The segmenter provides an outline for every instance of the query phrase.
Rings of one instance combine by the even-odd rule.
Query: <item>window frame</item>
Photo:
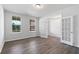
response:
[[[29,31],[32,32],[36,32],[36,20],[34,19],[30,19],[29,22]],[[30,28],[32,26],[30,21],[33,20],[34,22],[35,27],[34,25],[35,28],[34,31],[31,31]]]
[[[12,17],[14,17],[18,18],[19,17],[19,18],[18,22],[19,20],[21,23],[21,25],[18,26],[20,26],[20,30],[18,31],[14,31],[13,28],[13,23],[11,23],[11,29],[13,33],[21,33],[22,32],[22,22],[21,18],[22,17],[17,16],[13,16],[10,18],[13,20],[11,21],[16,20],[18,19],[13,19]]]

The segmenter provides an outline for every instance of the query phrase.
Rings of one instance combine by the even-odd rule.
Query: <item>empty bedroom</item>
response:
[[[79,4],[1,4],[0,7],[0,53],[3,54],[78,54],[79,52],[79,35],[78,37],[79,33]]]

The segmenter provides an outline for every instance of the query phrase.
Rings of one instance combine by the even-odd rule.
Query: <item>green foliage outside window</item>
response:
[[[12,32],[20,32],[21,30],[21,22],[20,17],[14,16],[12,16]]]

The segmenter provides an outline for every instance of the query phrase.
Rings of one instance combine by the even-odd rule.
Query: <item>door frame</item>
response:
[[[73,34],[71,34],[70,39],[71,37],[71,42],[70,42],[63,40],[62,41],[62,36],[60,41],[63,43],[73,46]],[[71,32],[69,33],[73,33],[73,16],[69,16],[67,17],[62,17],[62,21],[64,18],[71,18],[71,30],[70,28]],[[61,23],[62,23],[62,22],[61,21]],[[61,25],[62,27],[62,24]],[[63,31],[62,30],[62,32],[63,32]],[[63,34],[62,33],[62,35],[63,35]]]

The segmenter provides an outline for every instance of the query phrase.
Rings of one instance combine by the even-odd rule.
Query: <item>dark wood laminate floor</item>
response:
[[[50,37],[46,39],[38,37],[34,37],[36,38],[29,38],[15,41],[10,42],[6,42],[3,48],[2,53],[3,54],[75,54],[79,53],[79,48],[73,47],[59,42],[61,41],[59,41],[60,39],[56,37]]]

